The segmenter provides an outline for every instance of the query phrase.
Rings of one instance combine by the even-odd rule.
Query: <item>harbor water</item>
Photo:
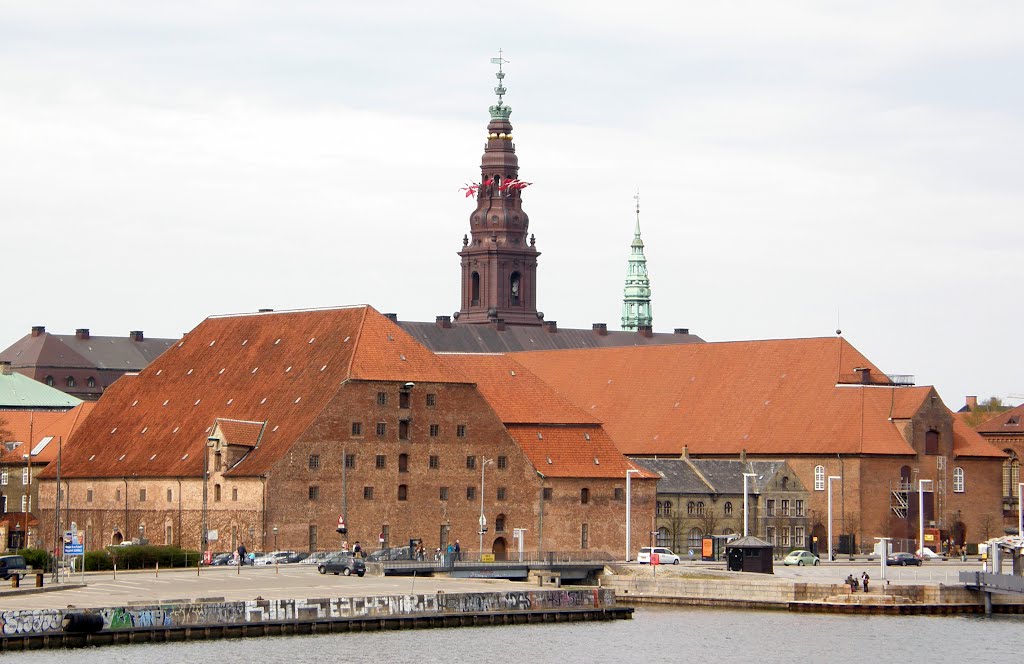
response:
[[[214,662],[222,664],[237,662],[387,662],[430,663],[535,662],[642,663],[691,661],[722,662],[783,662],[1008,661],[1024,651],[1024,616],[861,616],[675,607],[638,607],[633,619],[601,622],[374,632],[131,645],[63,651],[42,651],[5,654],[3,660],[23,662],[51,662],[65,659],[76,664]]]

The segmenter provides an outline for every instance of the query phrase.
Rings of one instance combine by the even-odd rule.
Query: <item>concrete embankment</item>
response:
[[[903,614],[930,614],[985,613],[983,594],[963,587],[939,584],[921,585],[893,585],[883,588],[876,586],[868,593],[852,592],[846,584],[809,583],[775,578],[769,575],[719,572],[703,574],[660,572],[657,577],[643,574],[607,574],[601,577],[601,586],[614,590],[617,600],[625,604],[661,604],[766,609],[812,612]],[[1001,595],[993,596],[993,611],[997,613],[1024,613],[1024,598]]]
[[[617,606],[613,590],[587,587],[583,589],[533,590],[474,593],[443,593],[309,599],[258,599],[246,601],[170,601],[141,606],[134,605],[93,609],[39,609],[0,611],[0,651],[88,646],[129,643],[199,640],[216,638],[420,628],[627,619],[631,617],[633,608]]]

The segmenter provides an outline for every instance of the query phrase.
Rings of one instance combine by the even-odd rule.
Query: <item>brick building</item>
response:
[[[620,450],[631,457],[679,457],[685,448],[692,457],[785,461],[810,493],[808,508],[812,535],[821,543],[827,542],[827,497],[833,491],[833,533],[869,546],[877,535],[916,539],[918,492],[924,479],[926,527],[940,529],[957,542],[981,540],[988,521],[1001,514],[1003,454],[954,416],[931,387],[900,386],[908,381],[889,378],[843,338],[800,339],[517,353],[513,357],[587,412],[600,419]]]
[[[66,483],[63,519],[77,522],[90,549],[141,537],[153,543],[199,548],[205,517],[215,550],[229,550],[242,543],[255,551],[277,547],[307,550],[337,548],[336,522],[344,514],[350,541],[396,545],[415,537],[431,548],[459,539],[465,552],[476,551],[481,510],[489,523],[483,550],[501,556],[510,546],[513,529],[524,529],[527,551],[580,550],[619,552],[625,539],[625,471],[636,469],[615,447],[600,424],[505,356],[437,356],[369,306],[334,309],[209,317],[142,372],[127,375],[109,389],[65,449],[62,477]],[[643,472],[634,477],[635,538],[650,529],[653,514],[654,476]],[[53,466],[42,473],[40,501],[53,503]],[[41,533],[52,531],[51,517],[42,515]]]
[[[174,343],[176,339],[147,339],[142,331],[131,331],[127,337],[93,336],[87,328],[79,328],[74,335],[48,333],[44,326],[33,326],[30,333],[0,353],[0,361],[10,362],[14,371],[82,400],[95,400],[118,378],[127,373],[141,370]]]
[[[977,425],[974,429],[990,443],[1006,455],[1002,467],[1001,488],[1002,501],[1001,520],[992,535],[997,536],[1007,529],[1015,532],[1017,528],[1021,477],[1020,472],[1020,461],[1024,454],[1024,426],[1021,421],[1024,416],[1024,404],[998,413]]]

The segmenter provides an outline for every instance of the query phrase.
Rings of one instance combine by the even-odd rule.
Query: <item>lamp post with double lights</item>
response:
[[[493,459],[485,459],[481,454],[481,475],[480,498],[479,533],[479,551],[482,562],[483,550],[483,541],[486,530],[486,518],[484,512],[485,480],[485,476],[484,472],[487,464],[492,463]]]
[[[641,472],[636,469],[626,469],[626,495],[625,518],[625,525],[626,529],[625,536],[625,561],[628,562],[631,560],[631,475]]]
[[[929,490],[933,490],[933,480],[927,479],[918,479],[919,509],[919,552],[921,559],[924,559],[924,522],[925,518],[924,511],[924,485],[926,482],[929,486]]]
[[[830,562],[834,560],[833,543],[833,503],[832,482],[835,480],[842,480],[841,476],[828,476],[827,480],[828,492],[828,511],[827,515],[828,523],[827,531],[828,535],[828,559]]]
[[[747,537],[749,533],[749,519],[748,496],[748,484],[749,478],[757,477],[755,473],[743,473],[743,483],[744,495],[743,512],[744,526],[743,531],[744,537]]]

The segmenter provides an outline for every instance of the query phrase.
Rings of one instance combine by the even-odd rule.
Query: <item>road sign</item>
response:
[[[84,555],[84,544],[64,543],[64,555]]]

